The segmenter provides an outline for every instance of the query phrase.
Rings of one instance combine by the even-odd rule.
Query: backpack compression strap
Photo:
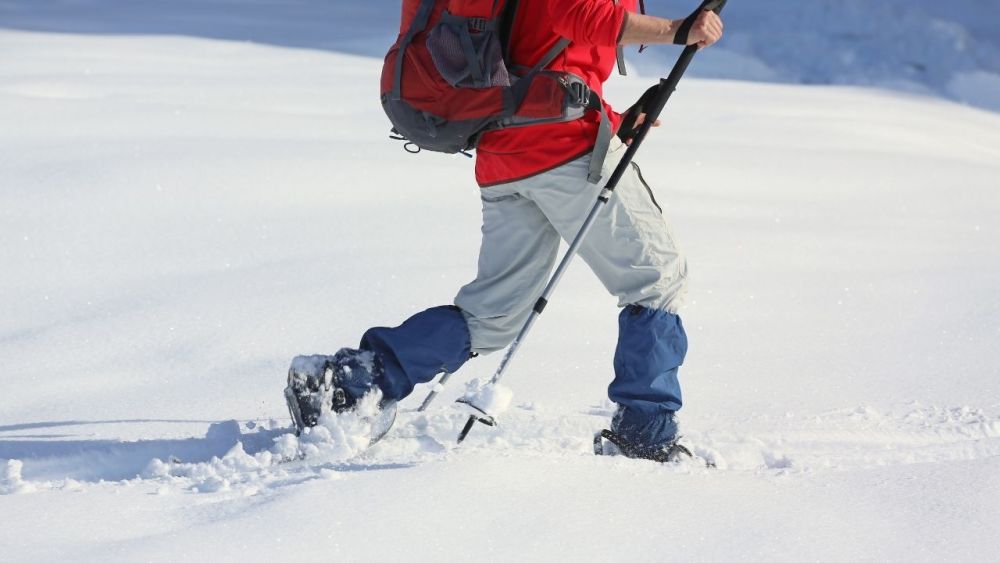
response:
[[[406,34],[400,43],[396,56],[394,72],[393,88],[390,94],[390,99],[399,101],[401,98],[401,79],[405,52],[411,42],[416,35],[425,29],[433,10],[435,4],[435,0],[422,0],[419,8]]]

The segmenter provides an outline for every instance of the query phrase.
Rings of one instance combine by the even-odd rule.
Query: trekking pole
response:
[[[424,412],[437,396],[443,388],[452,375],[452,372],[445,372],[441,379],[435,385],[417,410],[417,412]]]
[[[617,185],[649,131],[661,113],[698,49],[697,45],[688,45],[684,49],[667,78],[661,78],[655,95],[650,106],[646,108],[646,116],[629,146],[605,186],[600,193],[592,209],[565,254],[522,328],[505,353],[496,372],[488,384],[496,384],[501,380],[514,356],[537,319],[546,307],[548,301],[600,212],[608,202]],[[471,414],[457,439],[459,444],[466,438],[476,422],[491,426],[496,426],[496,419],[465,398],[459,398],[458,402],[464,403],[481,414]],[[695,14],[710,10],[719,15],[728,0],[704,0]]]

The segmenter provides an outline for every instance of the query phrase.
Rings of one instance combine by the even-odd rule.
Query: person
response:
[[[333,390],[332,409],[338,412],[350,409],[371,389],[380,391],[382,408],[395,411],[395,403],[442,372],[454,373],[473,356],[501,350],[512,342],[542,292],[555,263],[560,240],[573,239],[603,186],[588,182],[588,172],[600,121],[600,111],[591,111],[581,119],[485,132],[478,145],[475,172],[481,191],[483,223],[477,277],[459,290],[452,305],[433,307],[406,319],[399,327],[374,327],[365,332],[357,348],[344,348],[331,356],[298,356],[289,370],[289,388],[298,395],[304,426],[314,425],[322,405],[308,399],[325,375]],[[619,334],[613,362],[614,375],[607,394],[617,407],[610,426],[634,458],[672,459],[677,437],[676,411],[683,405],[677,373],[687,351],[687,337],[677,311],[686,287],[687,269],[674,237],[637,164],[632,166],[620,180],[615,193],[580,246],[580,255],[620,305]],[[547,68],[577,74],[598,94],[615,67],[618,45],[672,43],[684,19],[673,20],[636,13],[636,0],[521,0],[513,25],[509,56],[515,64],[532,66],[563,36],[571,42]],[[690,18],[686,44],[707,47],[719,40],[724,29],[721,19],[709,10]],[[606,180],[625,150],[625,143],[615,139],[605,157],[602,177]],[[616,128],[623,118],[604,101],[606,111]]]

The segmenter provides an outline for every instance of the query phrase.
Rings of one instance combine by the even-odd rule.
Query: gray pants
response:
[[[464,313],[470,332],[473,352],[486,353],[504,348],[514,339],[544,288],[556,261],[560,238],[570,241],[575,237],[603,187],[587,183],[590,159],[588,155],[544,173],[525,179],[482,189],[483,214],[482,241],[476,279],[462,288],[454,300]],[[622,177],[610,201],[604,208],[580,247],[580,255],[611,294],[617,296],[621,307],[631,304],[676,312],[684,293],[687,275],[686,262],[677,247],[671,230],[637,166],[633,165]],[[625,151],[625,146],[615,139],[604,163],[603,178],[607,180]]]

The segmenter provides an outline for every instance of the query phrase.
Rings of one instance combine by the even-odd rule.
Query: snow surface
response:
[[[699,74],[796,82],[902,85],[902,90],[686,78],[638,159],[686,247],[693,275],[688,306],[682,312],[691,337],[681,427],[696,453],[719,466],[715,470],[592,456],[591,439],[612,414],[605,396],[616,333],[616,303],[580,263],[573,266],[503,381],[515,394],[497,429],[479,425],[460,448],[453,443],[467,415],[453,404],[468,380],[492,376],[500,354],[474,360],[454,377],[428,412],[415,412],[431,384],[404,401],[394,431],[360,456],[363,421],[328,417],[314,435],[293,437],[281,393],[291,357],[353,345],[368,326],[396,324],[413,312],[446,302],[474,274],[480,216],[469,160],[459,157],[406,154],[386,138],[386,122],[374,94],[385,38],[395,33],[382,16],[388,2],[114,2],[0,1],[0,269],[0,532],[1,560],[26,561],[379,559],[590,560],[988,560],[1000,535],[1000,252],[1000,115],[935,97],[934,93],[989,107],[996,89],[995,57],[947,66],[955,73],[906,81],[864,57],[814,78],[795,71],[815,45],[769,51],[739,30],[763,29],[774,2],[757,2],[759,23],[734,1],[727,43],[700,55],[691,68]],[[924,31],[913,21],[945,17],[987,51],[998,36],[994,3],[967,1],[937,5],[920,1],[870,50],[888,52]],[[863,2],[814,3],[800,9],[803,22],[862,17]],[[611,83],[607,97],[622,107],[642,93],[651,79],[634,76]],[[669,61],[676,51],[664,47],[631,61],[648,77],[643,61]],[[833,24],[815,38],[836,37]]]
[[[513,401],[514,393],[512,389],[499,383],[484,382],[477,378],[467,382],[465,393],[462,398],[463,402],[481,413],[496,417],[508,411]]]

